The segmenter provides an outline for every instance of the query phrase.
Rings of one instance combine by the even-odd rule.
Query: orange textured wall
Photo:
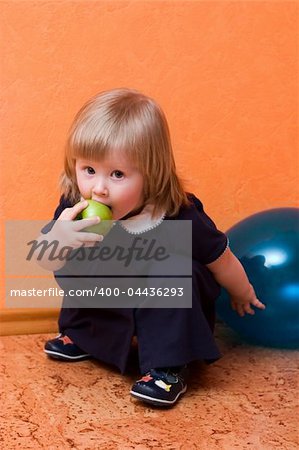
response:
[[[157,99],[167,114],[172,134],[178,168],[188,187],[202,199],[208,212],[224,230],[246,216],[258,211],[275,207],[298,206],[298,139],[297,135],[298,91],[298,3],[294,1],[141,1],[87,0],[27,1],[1,0],[2,35],[1,44],[2,71],[1,136],[1,201],[2,219],[45,219],[51,217],[59,195],[57,183],[61,168],[65,136],[73,116],[86,99],[100,90],[122,86],[134,87]]]

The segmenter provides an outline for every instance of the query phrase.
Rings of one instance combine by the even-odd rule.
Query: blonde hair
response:
[[[80,110],[76,116],[70,130],[65,151],[64,170],[61,180],[61,185],[64,195],[74,201],[79,201],[80,195],[76,180],[75,167],[76,158],[81,158],[98,161],[104,158],[110,152],[123,152],[129,160],[133,160],[144,177],[144,204],[154,204],[154,212],[165,211],[170,216],[176,215],[182,205],[188,204],[188,199],[176,171],[168,125],[164,113],[158,104],[152,99],[135,90],[122,88],[103,92],[90,99]]]

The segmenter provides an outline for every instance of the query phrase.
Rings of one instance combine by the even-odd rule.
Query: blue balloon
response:
[[[279,208],[261,212],[253,215],[238,223],[227,231],[230,242],[230,247],[233,252],[240,260],[256,292],[257,296],[266,306],[265,311],[255,308],[255,316],[248,315],[241,317],[231,309],[230,302],[227,292],[223,290],[216,307],[219,317],[248,342],[259,345],[281,348],[299,348],[299,208]]]

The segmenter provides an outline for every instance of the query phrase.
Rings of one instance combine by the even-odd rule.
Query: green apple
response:
[[[106,235],[110,230],[113,224],[112,218],[112,214],[111,209],[107,206],[99,202],[92,200],[88,200],[88,205],[81,213],[79,218],[86,219],[91,218],[96,216],[100,217],[101,221],[99,224],[93,225],[86,228],[83,230],[86,231],[91,232],[103,235]]]

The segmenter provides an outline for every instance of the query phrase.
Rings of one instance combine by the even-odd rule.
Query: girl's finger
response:
[[[103,235],[95,234],[97,233],[86,232],[82,232],[77,236],[77,240],[80,242],[84,243],[85,246],[85,243],[92,243],[93,245],[97,242],[101,242],[103,239]]]
[[[86,228],[90,226],[95,225],[99,223],[101,219],[97,216],[94,217],[80,220],[76,221],[73,223],[73,227],[74,231],[80,231],[85,229],[83,228]]]
[[[231,306],[234,311],[236,311],[237,308],[236,307],[235,303],[231,302]]]
[[[67,208],[63,211],[59,218],[59,220],[72,220],[76,219],[76,218],[80,212],[88,206],[88,202],[85,200],[83,200],[74,205],[73,207]]]
[[[257,299],[253,302],[252,303],[253,305],[261,309],[265,309],[266,307],[262,302]]]
[[[75,220],[76,216],[86,208],[87,208],[88,204],[87,200],[83,200],[85,199],[82,200],[73,206],[73,208],[72,208],[75,214],[74,218]]]
[[[242,305],[238,305],[236,309],[237,309],[237,314],[238,312],[239,316],[243,317],[245,315]]]
[[[244,311],[249,314],[252,315],[256,314],[255,313],[254,311],[250,306],[250,304],[246,304],[245,306],[244,304]]]

